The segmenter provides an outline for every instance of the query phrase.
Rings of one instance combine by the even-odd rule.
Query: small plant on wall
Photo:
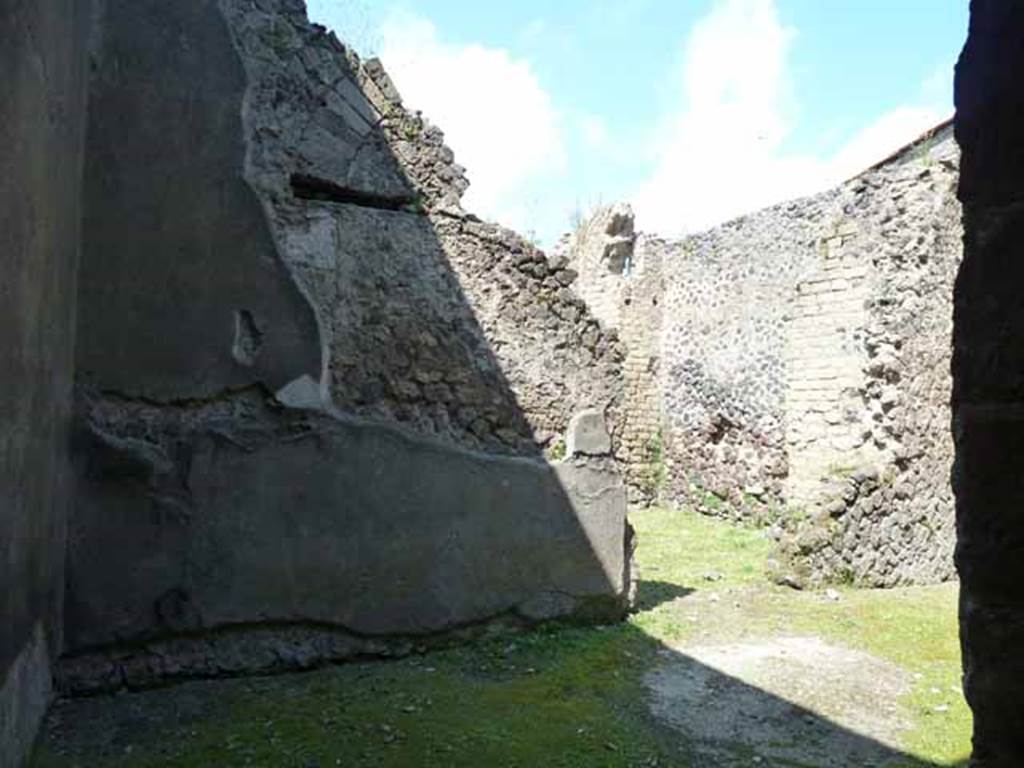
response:
[[[550,461],[560,461],[564,459],[567,453],[566,446],[564,439],[560,437],[555,439],[549,444],[545,450],[546,458]]]
[[[644,447],[642,467],[639,473],[638,484],[644,495],[653,500],[659,499],[667,477],[667,470],[664,459],[663,433],[660,427],[654,437],[649,440]]]

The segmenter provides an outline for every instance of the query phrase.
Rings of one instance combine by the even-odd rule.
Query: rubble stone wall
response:
[[[817,256],[818,228],[832,201],[829,196],[762,210],[707,232],[664,245],[665,298],[661,354],[661,379],[666,425],[667,499],[712,513],[747,516],[764,507],[782,503],[788,467],[785,442],[787,322],[796,284],[812,270]]]
[[[826,244],[826,268],[798,290],[818,293],[817,311],[805,317],[805,345],[822,345],[821,355],[790,366],[794,376],[809,370],[819,402],[790,400],[787,404],[792,504],[805,505],[801,519],[784,538],[784,548],[797,564],[798,577],[827,577],[880,586],[937,581],[952,578],[955,537],[950,471],[953,449],[950,433],[952,289],[962,250],[961,208],[955,197],[959,156],[949,125],[893,162],[879,166],[843,188],[843,206],[836,237]]]
[[[620,300],[622,306],[620,336],[626,355],[623,367],[623,424],[619,455],[624,467],[625,478],[630,487],[632,502],[649,502],[657,498],[664,476],[664,440],[659,383],[661,364],[661,345],[663,286],[663,253],[656,243],[641,239],[633,252],[630,279],[624,284]]]
[[[762,211],[680,242],[666,262],[666,302],[662,362],[670,499],[712,512],[773,522],[783,553],[780,577],[802,583],[831,579],[886,586],[943,580],[952,576],[953,520],[948,468],[952,455],[948,418],[952,282],[960,257],[960,210],[954,196],[959,155],[948,124],[874,168],[827,193]]]
[[[515,233],[478,219],[461,208],[460,197],[469,184],[438,128],[403,107],[399,93],[377,61],[363,63],[328,32],[308,23],[300,10],[274,11],[274,5],[225,1],[223,5],[250,80],[245,113],[249,141],[248,176],[265,203],[284,260],[315,309],[324,346],[323,393],[339,409],[478,450],[528,455],[556,448],[574,412],[600,406],[617,432],[619,423],[621,351],[568,287],[572,274]]]
[[[694,236],[669,241],[612,224],[623,215],[621,206],[600,210],[562,245],[579,277],[574,284],[606,324],[618,330],[625,349],[625,426],[620,450],[633,501],[661,500],[736,519],[771,524],[783,550],[779,578],[804,583],[837,578],[876,586],[942,580],[952,576],[953,518],[948,473],[953,448],[947,433],[952,282],[961,254],[960,208],[954,196],[959,152],[947,123],[861,175],[826,193],[764,209]],[[609,271],[606,254],[618,247],[610,231],[630,231],[629,270]]]

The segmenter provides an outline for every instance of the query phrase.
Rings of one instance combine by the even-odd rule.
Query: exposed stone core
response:
[[[660,358],[662,281],[661,251],[648,247],[650,238],[636,236],[633,213],[629,206],[620,203],[598,209],[555,246],[553,262],[565,268],[561,273],[608,333],[617,335],[626,353],[621,369],[622,405],[616,452],[627,478],[632,502],[649,503],[656,497],[661,478],[661,393],[658,380]]]
[[[222,2],[249,83],[244,114],[249,145],[246,176],[265,204],[282,258],[316,311],[323,349],[325,395],[339,409],[478,450],[536,456],[559,440],[574,412],[598,406],[618,425],[620,350],[567,287],[566,275],[523,237],[465,213],[459,199],[469,184],[438,129],[407,110],[379,62],[363,63],[330,34],[308,23],[303,13],[275,3]]]
[[[629,210],[620,206],[600,210],[561,246],[580,278],[573,284],[606,326],[618,330],[624,347],[624,421],[619,448],[634,498],[690,505],[709,513],[777,524],[786,562],[780,575],[795,584],[833,578],[880,586],[943,580],[952,576],[953,516],[947,469],[952,456],[948,404],[952,282],[961,254],[960,207],[955,198],[958,152],[948,123],[863,174],[824,194],[775,206],[676,241],[634,233]],[[628,271],[610,270],[612,256],[628,246]]]
[[[296,666],[390,648],[389,638],[429,638],[500,618],[526,623],[568,615],[611,617],[621,610],[627,575],[623,486],[614,471],[597,463],[580,461],[557,465],[459,451],[378,426],[308,413],[268,413],[263,399],[255,393],[201,409],[179,409],[172,429],[165,409],[129,403],[98,405],[92,415],[92,439],[81,447],[90,457],[84,473],[93,478],[73,520],[67,633],[72,657],[64,662],[64,688],[78,690],[149,684],[166,677]],[[108,431],[127,421],[162,437],[159,443],[120,437]],[[287,629],[269,651],[261,624]],[[175,457],[188,450],[188,477],[178,476]],[[110,557],[110,542],[117,542],[118,558]]]

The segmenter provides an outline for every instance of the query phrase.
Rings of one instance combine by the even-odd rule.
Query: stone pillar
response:
[[[957,564],[961,579],[961,628],[966,696],[975,716],[973,767],[1008,768],[1024,764],[1024,498],[1024,186],[1024,5],[1003,0],[973,0],[969,38],[957,68],[956,93],[957,108],[956,131],[962,152],[960,197],[964,205],[964,258],[954,293],[953,424],[956,452],[953,481],[957,505]]]

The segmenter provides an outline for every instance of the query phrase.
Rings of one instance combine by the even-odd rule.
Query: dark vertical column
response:
[[[81,165],[86,103],[85,68],[89,5],[85,0],[0,0],[0,766],[20,764],[50,697],[49,661],[60,645],[68,476],[66,456],[73,360],[76,278],[79,241]]]
[[[966,692],[975,717],[973,765],[987,768],[1024,766],[1024,4],[1002,0],[973,0],[969,38],[956,71],[957,137],[963,151],[960,196],[964,206],[964,259],[954,293],[953,420],[956,449],[954,476],[958,524],[957,563],[962,582],[961,626]]]

